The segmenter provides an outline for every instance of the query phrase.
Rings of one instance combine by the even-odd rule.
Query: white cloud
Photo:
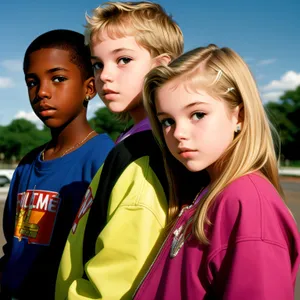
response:
[[[14,83],[12,79],[8,77],[0,77],[0,88],[10,88],[14,87],[15,84]]]
[[[15,59],[11,59],[9,60],[5,60],[1,62],[1,66],[2,66],[7,70],[13,72],[22,72],[23,66],[22,61],[20,60]]]
[[[277,101],[280,97],[281,95],[282,97],[283,92],[270,92],[266,93],[263,93],[262,96],[264,102],[273,101]]]
[[[32,122],[36,124],[39,129],[43,128],[43,124],[40,119],[36,116],[34,112],[30,112],[20,111],[14,116],[14,119],[20,119],[22,118]]]
[[[263,66],[261,65],[268,65],[272,64],[276,62],[276,59],[267,59],[263,60],[258,61],[257,65]]]
[[[292,71],[288,71],[278,80],[274,80],[269,83],[261,88],[262,93],[262,97],[264,101],[274,101],[278,100],[281,95],[283,95],[286,90],[292,90],[296,88],[296,87],[300,85],[300,73],[295,73],[297,72],[290,70]]]
[[[283,90],[284,91],[290,89],[295,89],[299,84],[300,86],[300,73],[296,73],[295,71],[288,71],[278,80],[274,80],[265,86],[263,88],[264,91]]]

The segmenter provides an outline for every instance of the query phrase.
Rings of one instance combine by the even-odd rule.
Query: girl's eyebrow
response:
[[[210,103],[206,102],[198,101],[194,101],[196,102],[193,102],[187,105],[183,108],[185,110],[194,106],[203,105],[201,104],[206,105],[210,105]],[[168,113],[162,112],[157,112],[156,116],[157,115],[158,116],[162,115],[166,115]]]
[[[197,101],[193,102],[185,106],[184,109],[185,109],[195,106],[200,105],[204,104],[202,105],[208,105],[211,103],[200,101]]]

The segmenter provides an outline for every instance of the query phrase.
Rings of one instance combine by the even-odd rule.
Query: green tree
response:
[[[281,139],[282,147],[281,151],[285,159],[294,160],[299,160],[300,158],[300,95],[300,85],[294,90],[290,90],[285,92],[278,102],[270,102],[265,105],[266,109],[271,121],[274,125],[278,131]]]
[[[50,135],[49,130],[39,130],[34,123],[24,119],[16,119],[11,122],[8,126],[2,126],[0,129],[0,152],[5,154],[5,160],[9,160],[14,156],[18,161],[26,154],[38,146],[42,145],[50,139]]]
[[[132,122],[131,122],[127,124],[118,120],[116,116],[105,107],[102,107],[95,112],[95,117],[91,118],[90,121],[91,126],[99,133],[105,133],[109,134],[112,139],[115,140],[124,129],[132,124]]]

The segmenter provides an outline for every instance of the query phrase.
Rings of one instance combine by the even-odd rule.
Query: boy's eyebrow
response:
[[[68,72],[69,70],[65,68],[61,67],[54,67],[56,68],[52,68],[46,71],[46,73],[51,73],[49,74],[59,71],[66,71]],[[25,75],[25,79],[31,77],[36,77],[36,74],[34,73],[28,73],[26,74]]]
[[[56,68],[52,68],[48,70],[47,69],[47,73],[53,73],[57,71],[70,71],[68,69],[61,67],[54,67]]]
[[[187,109],[191,107],[203,104],[205,105],[209,105],[209,103],[200,101],[196,101],[196,102],[191,103],[185,106],[183,109]],[[157,112],[156,116],[157,115],[158,116],[168,114],[164,112]]]
[[[123,51],[130,51],[134,52],[134,50],[127,48],[122,47],[124,48],[119,48],[112,51],[112,53],[117,53]]]
[[[115,54],[122,51],[129,51],[134,52],[134,51],[133,49],[125,48],[119,48],[112,50],[111,53]],[[99,60],[101,59],[97,56],[91,55],[90,58],[92,59]]]

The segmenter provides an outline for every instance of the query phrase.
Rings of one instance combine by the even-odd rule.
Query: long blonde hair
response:
[[[183,50],[183,35],[181,29],[173,19],[165,11],[159,4],[145,1],[141,2],[106,2],[102,4],[94,10],[91,16],[86,14],[86,23],[85,39],[87,44],[91,44],[95,42],[101,42],[101,34],[104,30],[110,38],[120,38],[128,36],[134,36],[137,43],[144,48],[149,51],[152,58],[164,54],[168,55],[172,60],[182,54]],[[120,120],[127,121],[131,118],[127,112],[118,114]]]
[[[259,170],[273,185],[284,199],[283,192],[279,182],[278,168],[275,150],[274,141],[279,145],[278,135],[268,120],[254,79],[247,65],[237,53],[228,48],[220,48],[212,44],[206,47],[202,47],[189,51],[175,60],[168,66],[160,66],[148,73],[145,79],[144,92],[144,105],[148,113],[154,133],[165,157],[170,184],[174,184],[174,179],[172,175],[172,165],[168,164],[170,154],[165,143],[161,126],[157,119],[155,102],[158,89],[168,82],[175,79],[195,90],[204,89],[211,95],[225,101],[231,110],[239,105],[243,106],[243,118],[241,132],[237,134],[228,148],[215,164],[221,172],[220,176],[211,184],[209,190],[200,203],[194,216],[193,232],[201,243],[207,244],[208,240],[205,231],[205,225],[210,223],[207,217],[208,211],[217,195],[231,182],[242,176]],[[179,201],[171,192],[169,211],[170,220],[177,215],[179,207]]]

